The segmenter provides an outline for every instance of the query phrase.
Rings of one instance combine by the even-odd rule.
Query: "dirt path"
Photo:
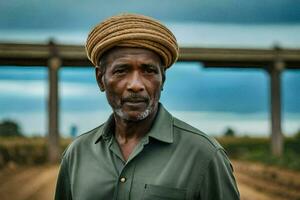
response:
[[[58,170],[58,166],[44,166],[42,167],[35,167],[19,169],[5,169],[5,172],[0,173],[0,199],[3,200],[48,200],[53,199],[54,188]]]
[[[243,199],[249,199],[248,193],[254,190],[253,196],[257,194],[257,198],[250,198],[250,199],[275,200],[300,200],[300,173],[287,170],[275,167],[266,166],[261,164],[246,162],[236,161],[233,162],[235,170],[237,181],[239,185]]]
[[[234,161],[233,163],[235,170],[235,174],[241,195],[241,200],[272,200],[299,199],[300,183],[300,173],[295,173],[275,168],[266,167],[262,165],[258,165],[251,163],[247,163]],[[58,166],[42,166],[40,167],[16,168],[5,169],[0,172],[0,200],[52,200],[58,171]]]
[[[241,197],[241,200],[274,200],[274,199],[266,194],[265,194],[254,189],[242,183],[239,183],[238,185]]]

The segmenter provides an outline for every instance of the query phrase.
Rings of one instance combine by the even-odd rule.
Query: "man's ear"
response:
[[[103,70],[101,70],[99,66],[96,66],[95,69],[95,73],[97,82],[99,87],[102,92],[105,91],[104,82],[103,83],[104,75]]]
[[[162,82],[161,91],[163,91],[164,86],[166,78],[166,71],[164,67],[163,67],[162,71],[163,69],[162,74]]]

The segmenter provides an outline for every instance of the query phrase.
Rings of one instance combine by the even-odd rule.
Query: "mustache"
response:
[[[121,101],[122,105],[125,102],[149,102],[149,98],[150,97],[139,94],[135,93],[130,93],[130,94],[122,98]]]

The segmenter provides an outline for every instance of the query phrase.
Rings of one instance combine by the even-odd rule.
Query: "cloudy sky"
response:
[[[285,47],[292,48],[296,48],[300,47],[300,37],[298,36],[300,31],[300,3],[295,0],[267,0],[263,1],[255,0],[191,0],[187,1],[177,0],[153,0],[149,1],[131,0],[112,0],[108,1],[100,0],[28,0],[12,0],[8,1],[0,1],[0,40],[34,40],[39,41],[48,39],[52,36],[62,42],[83,43],[90,28],[106,17],[123,12],[131,12],[143,14],[159,19],[168,25],[176,35],[181,45],[196,46],[221,46],[254,47],[272,47],[276,42]]]
[[[189,0],[185,1],[179,0],[153,0],[149,1],[131,0],[112,0],[108,1],[100,0],[47,0],[11,0],[9,1],[0,1],[0,29],[85,29],[105,18],[121,12],[132,12],[145,14],[159,19],[165,22],[198,22],[221,23],[258,24],[280,24],[300,24],[300,2],[293,0],[266,0],[262,1],[256,0]]]

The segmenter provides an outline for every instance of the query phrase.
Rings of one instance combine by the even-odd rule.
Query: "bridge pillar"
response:
[[[277,59],[271,67],[269,71],[270,77],[270,92],[271,114],[271,151],[274,156],[281,156],[283,152],[284,140],[282,132],[281,121],[281,76],[282,72],[285,67],[285,63],[280,59]]]
[[[58,86],[58,72],[60,67],[62,63],[61,59],[58,57],[57,52],[55,48],[55,45],[51,40],[49,44],[50,50],[50,57],[48,61],[48,77],[49,85],[48,108],[48,161],[51,163],[57,163],[60,157],[59,132],[59,109]]]

